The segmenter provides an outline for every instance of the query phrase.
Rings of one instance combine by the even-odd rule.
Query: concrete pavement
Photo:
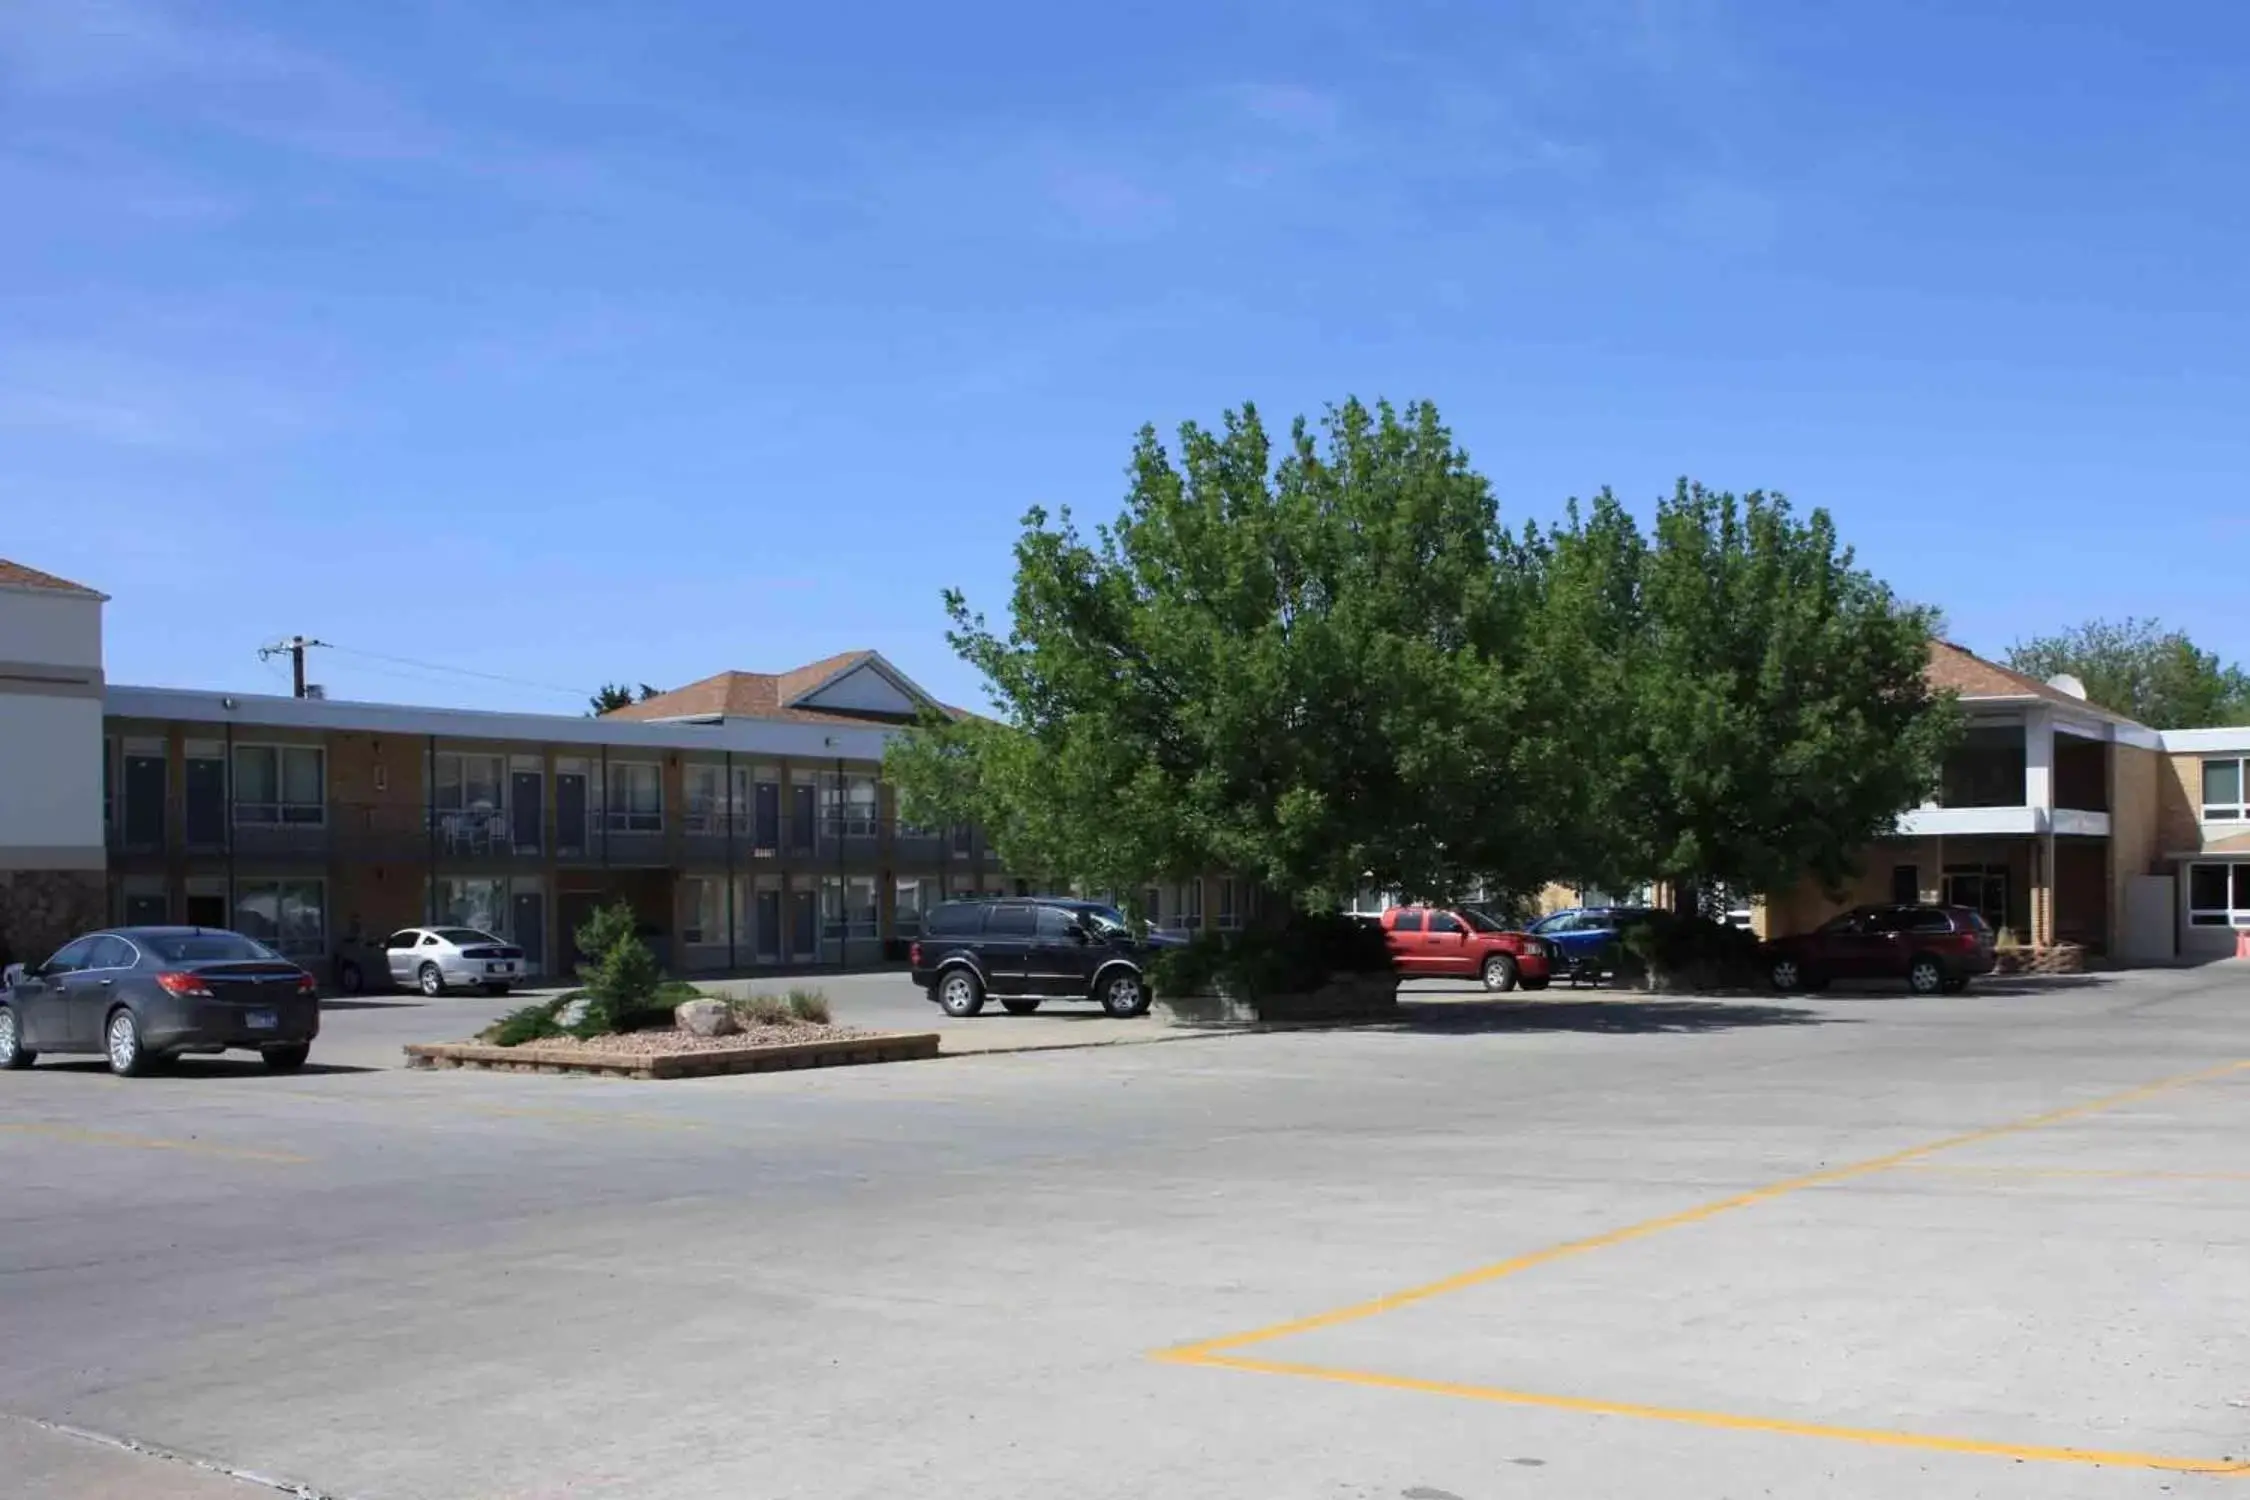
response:
[[[1780,1003],[1549,999],[1453,1009],[1400,1030],[1287,1034],[670,1084],[386,1070],[279,1078],[188,1063],[177,1076],[122,1083],[77,1063],[0,1077],[0,1409],[210,1458],[352,1500],[923,1495],[1576,1497],[2221,1495],[2250,1482],[2191,1470],[2250,1455],[2250,1373],[2237,1348],[2250,1282],[2250,976],[2231,966],[1912,999],[1888,993]],[[422,1018],[379,1009],[338,1013],[315,1056],[347,1059]],[[104,1491],[50,1464],[32,1494],[82,1500]]]

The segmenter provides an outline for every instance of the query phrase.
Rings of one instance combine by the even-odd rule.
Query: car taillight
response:
[[[922,946],[918,941],[910,944],[909,957],[910,967],[920,968],[923,963]]]
[[[297,992],[300,997],[317,997],[317,984],[310,972],[300,974],[297,984]]]
[[[213,992],[194,974],[180,971],[161,971],[154,976],[156,984],[173,996],[210,998]]]

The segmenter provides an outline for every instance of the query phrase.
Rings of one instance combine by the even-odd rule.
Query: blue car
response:
[[[1561,910],[1540,918],[1528,930],[1551,943],[1560,953],[1565,967],[1583,970],[1596,965],[1607,968],[1621,929],[1653,914],[1648,907],[1590,907]]]

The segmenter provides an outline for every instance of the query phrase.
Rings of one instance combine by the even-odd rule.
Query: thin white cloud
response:
[[[216,454],[293,439],[323,424],[322,408],[300,383],[288,386],[186,354],[166,357],[78,346],[15,347],[0,354],[0,429],[105,448],[183,454]]]

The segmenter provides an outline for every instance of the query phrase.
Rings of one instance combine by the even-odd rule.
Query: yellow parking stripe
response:
[[[2117,1108],[2199,1082],[2250,1068],[2250,1060],[2241,1060],[2184,1074],[2002,1125],[1972,1131],[1865,1160],[1802,1175],[1657,1218],[1482,1266],[1442,1279],[1333,1310],[1159,1352],[1158,1357],[1177,1358],[1221,1353],[1361,1320],[1447,1294],[1483,1285],[1553,1262],[1693,1224],[1809,1189],[1838,1183],[1903,1166],[1942,1152],[2046,1127]]]
[[[2126,1467],[2178,1472],[2230,1474],[2250,1473],[2250,1460],[2194,1458],[2121,1451],[2010,1443],[1797,1421],[1785,1419],[1553,1395],[1234,1356],[1174,1356],[1174,1362],[1559,1411],[1650,1420],[1724,1430],[1819,1438],[1867,1445],[2031,1461]]]

